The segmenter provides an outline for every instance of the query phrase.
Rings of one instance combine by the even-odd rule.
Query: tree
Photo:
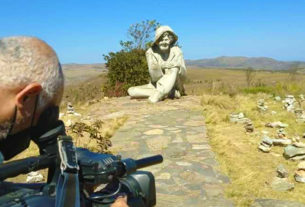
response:
[[[123,48],[124,49],[129,51],[133,49],[142,49],[146,50],[147,48],[151,46],[152,40],[153,35],[155,31],[160,25],[156,20],[146,20],[139,23],[131,24],[128,30],[127,35],[130,40],[131,41],[125,41],[127,42],[121,41],[120,43]]]
[[[252,67],[248,67],[245,71],[247,85],[248,89],[252,84],[255,77],[255,71]]]
[[[289,76],[290,81],[296,81],[297,77],[298,69],[299,71],[299,65],[301,64],[297,63],[292,63],[289,68],[288,70]]]
[[[159,25],[155,20],[147,20],[140,23],[133,24],[129,27],[128,32],[128,38],[131,40],[125,41],[119,41],[123,49],[118,52],[111,52],[107,55],[103,55],[106,62],[106,66],[108,70],[107,78],[107,82],[103,89],[103,90],[107,96],[122,96],[127,94],[127,89],[132,86],[138,85],[142,85],[149,82],[149,74],[145,54],[145,50],[151,45],[152,41],[152,37],[154,32]]]

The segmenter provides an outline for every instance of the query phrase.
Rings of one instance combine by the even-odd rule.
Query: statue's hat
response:
[[[174,39],[172,43],[172,45],[176,43],[178,39],[178,37],[174,32],[169,26],[163,25],[165,26],[161,26],[156,29],[154,43],[153,41],[153,45],[155,45],[163,34],[166,32],[168,32],[172,34]]]

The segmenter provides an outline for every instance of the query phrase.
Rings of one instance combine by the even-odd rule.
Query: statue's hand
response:
[[[162,64],[161,67],[163,69],[168,69],[172,68],[177,67],[177,66],[171,63],[168,63],[166,62]]]

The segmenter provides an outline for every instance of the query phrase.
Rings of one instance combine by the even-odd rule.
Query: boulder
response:
[[[284,152],[284,156],[287,158],[294,158],[299,156],[303,156],[301,157],[305,156],[305,148],[299,148],[292,145],[287,145],[289,146],[285,147]]]
[[[290,191],[294,189],[294,184],[289,182],[287,178],[283,178],[275,177],[271,184],[272,189],[276,191],[282,191],[280,192],[286,191]]]

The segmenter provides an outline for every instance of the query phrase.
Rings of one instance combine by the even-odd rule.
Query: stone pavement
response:
[[[126,158],[128,157],[136,159],[158,154],[162,154],[164,158],[164,163],[143,169],[152,172],[156,177],[157,203],[158,207],[182,206],[197,207],[228,207],[233,206],[232,202],[228,200],[224,197],[224,184],[229,183],[229,179],[218,171],[218,166],[214,155],[208,142],[204,121],[200,105],[200,97],[192,96],[183,97],[179,100],[167,100],[154,105],[149,103],[145,100],[131,100],[127,97],[105,100],[98,105],[104,110],[93,110],[91,116],[101,117],[103,112],[103,117],[111,118],[126,115],[129,117],[125,124],[118,130],[112,138],[113,147],[110,150],[116,154],[120,154]]]

